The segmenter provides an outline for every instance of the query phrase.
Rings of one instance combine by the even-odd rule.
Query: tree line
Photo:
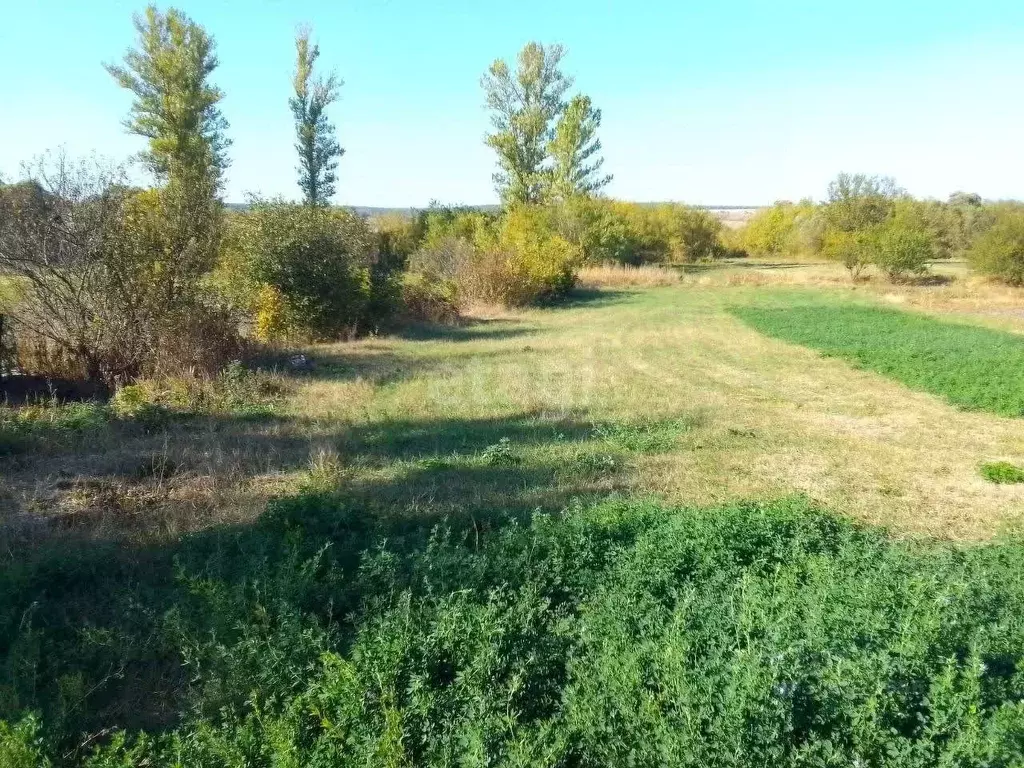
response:
[[[147,142],[140,160],[153,183],[145,189],[131,185],[124,167],[60,156],[39,162],[17,183],[0,186],[0,280],[5,280],[6,305],[18,342],[16,368],[58,376],[84,378],[113,387],[136,378],[185,371],[215,371],[256,343],[286,343],[346,339],[412,320],[450,321],[480,302],[515,306],[558,298],[573,287],[579,267],[588,263],[677,263],[749,255],[813,253],[843,262],[855,277],[873,265],[895,280],[923,274],[932,259],[968,254],[979,269],[1015,284],[1024,281],[1024,229],[1019,208],[988,205],[966,194],[944,203],[915,200],[885,178],[843,174],[830,186],[826,203],[780,204],[760,213],[740,232],[729,231],[708,211],[677,204],[647,206],[613,200],[602,195],[612,177],[605,171],[599,132],[603,115],[565,70],[565,48],[528,42],[513,63],[495,59],[480,80],[492,126],[485,140],[496,156],[495,186],[503,204],[498,212],[435,205],[410,217],[365,218],[331,205],[344,152],[329,113],[344,83],[334,72],[320,73],[321,50],[308,27],[298,30],[288,107],[293,121],[299,201],[255,197],[244,211],[228,211],[222,201],[230,141],[221,105],[225,94],[212,80],[219,63],[214,40],[204,28],[179,10],[150,7],[134,18],[136,42],[119,63],[105,65],[115,82],[133,96],[125,128]]]

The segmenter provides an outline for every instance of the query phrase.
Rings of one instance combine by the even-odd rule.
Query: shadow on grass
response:
[[[465,342],[476,341],[497,341],[522,337],[539,333],[540,329],[509,320],[495,319],[482,319],[451,325],[418,323],[405,326],[397,330],[393,336],[406,340],[423,341]]]
[[[511,520],[524,520],[537,511],[558,512],[575,499],[597,498],[615,490],[622,457],[612,458],[588,422],[527,413],[506,418],[405,421],[342,429],[316,438],[339,447],[342,461],[336,473],[312,474],[305,493],[273,503],[269,512],[249,525],[219,526],[160,545],[132,545],[74,533],[65,520],[25,547],[6,541],[0,574],[0,721],[30,709],[42,712],[46,722],[68,723],[70,740],[111,728],[162,730],[174,725],[189,691],[191,672],[171,638],[168,621],[191,621],[217,628],[216,613],[191,615],[206,598],[193,593],[196,578],[223,590],[274,576],[276,564],[325,552],[341,574],[355,574],[363,555],[379,543],[402,537],[425,547],[434,528],[444,522],[469,544]],[[278,456],[277,471],[308,466],[309,446],[302,421],[279,419],[276,426],[294,434],[256,433],[251,421],[209,418],[204,426],[231,441],[247,441],[255,455]],[[312,613],[356,610],[365,596],[342,592],[303,597]],[[80,697],[69,712],[66,689],[72,682]],[[139,483],[155,481],[151,474],[135,474]]]
[[[620,303],[635,294],[636,291],[602,288],[596,288],[576,287],[567,295],[550,305],[562,308],[599,308],[610,305]]]
[[[786,270],[826,265],[835,262],[774,262],[752,261],[741,259],[735,260],[725,260],[695,263],[691,264],[680,264],[676,268],[684,274],[704,274],[730,268],[737,268],[767,271]]]

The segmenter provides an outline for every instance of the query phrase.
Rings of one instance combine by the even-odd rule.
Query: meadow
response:
[[[25,749],[23,763],[112,765],[449,764],[454,761],[563,765],[640,763],[825,765],[853,757],[872,765],[1010,764],[1019,741],[1021,548],[1013,537],[1024,505],[1024,485],[988,481],[980,465],[1024,460],[1018,418],[956,406],[907,379],[906,371],[935,363],[911,344],[923,333],[949,370],[973,366],[985,339],[1012,347],[1019,338],[1007,320],[968,315],[948,287],[849,286],[816,266],[747,263],[684,271],[584,270],[582,287],[557,307],[480,311],[457,326],[414,325],[393,336],[305,348],[313,370],[295,373],[273,356],[230,374],[201,398],[168,410],[126,407],[126,401],[6,410],[0,422],[5,600],[0,628],[6,658],[0,681],[0,739]],[[891,370],[818,353],[819,341],[768,325],[782,308],[801,330],[829,311],[837,336],[859,317],[862,345],[902,362]],[[927,312],[893,310],[894,303],[929,306]]]

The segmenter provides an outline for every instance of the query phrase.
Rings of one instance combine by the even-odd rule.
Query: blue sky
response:
[[[321,63],[335,68],[346,83],[332,113],[346,154],[340,163],[338,203],[411,207],[431,201],[481,203],[493,201],[493,156],[481,142],[488,125],[478,78],[495,57],[512,58],[526,40],[566,44],[566,69],[603,110],[606,168],[615,175],[609,194],[630,200],[678,200],[700,204],[757,204],[823,194],[829,179],[841,170],[888,174],[916,195],[942,197],[961,188],[992,198],[1024,197],[1024,4],[1016,0],[893,0],[697,3],[674,0],[520,0],[504,3],[463,0],[184,0],[177,5],[214,34],[221,63],[214,79],[227,95],[223,105],[233,141],[227,198],[239,202],[248,193],[296,195],[291,125],[287,104],[295,27],[309,22],[323,50]],[[121,0],[0,0],[0,173],[11,178],[23,160],[62,144],[75,155],[94,151],[120,160],[141,147],[121,126],[131,98],[115,86],[100,64],[118,60],[133,40],[131,14],[143,5]]]

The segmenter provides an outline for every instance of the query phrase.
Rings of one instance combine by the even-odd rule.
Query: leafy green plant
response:
[[[85,590],[104,605],[88,633],[71,632],[78,619],[47,609],[69,596],[57,590],[40,594],[31,586],[54,568],[0,574],[8,602],[0,611],[0,631],[9,649],[20,648],[17,666],[0,667],[2,737],[10,753],[35,766],[58,754],[62,763],[94,766],[256,764],[570,764],[719,764],[723,755],[742,755],[741,762],[785,766],[848,763],[907,766],[1015,764],[1021,760],[1024,626],[1013,619],[1024,605],[1024,547],[1012,540],[978,548],[897,540],[823,513],[800,500],[682,510],[614,500],[523,520],[452,520],[433,529],[403,521],[371,521],[331,493],[311,492],[278,502],[252,530],[187,539],[170,559],[146,563],[147,587],[117,568],[64,561],[59,572],[67,576],[95,573]],[[161,692],[181,718],[147,730],[113,728],[110,739],[82,749],[83,735],[117,725],[118,681],[106,675],[112,663],[128,670],[186,664],[189,684]],[[74,677],[76,690],[93,688],[89,708],[60,713],[50,681]],[[41,725],[22,719],[21,707],[42,711]],[[165,685],[169,679],[155,674],[133,684]],[[10,674],[14,670],[36,669],[32,679]]]
[[[997,279],[1011,285],[1024,285],[1024,212],[1013,209],[1007,209],[1000,212],[995,224],[977,239],[967,255],[973,268],[983,274]]]
[[[486,447],[482,452],[480,457],[482,462],[490,466],[513,465],[520,463],[521,459],[516,454],[509,438],[503,437],[496,443]]]
[[[883,271],[891,282],[897,282],[912,276],[927,273],[928,263],[934,256],[934,251],[932,237],[924,230],[895,221],[883,227],[875,235],[872,243],[874,248],[873,263]]]
[[[1015,484],[1024,483],[1024,469],[1006,461],[1000,461],[996,462],[988,462],[981,465],[980,472],[985,479],[997,484]]]
[[[280,335],[319,340],[348,338],[373,329],[386,318],[378,314],[389,310],[388,303],[375,301],[379,292],[389,290],[388,278],[374,280],[375,239],[363,220],[346,211],[276,202],[258,202],[248,212],[231,218],[220,272],[246,275],[245,279],[233,276],[220,281],[242,285],[228,292],[247,297],[248,308],[256,317],[258,329],[270,340]]]

